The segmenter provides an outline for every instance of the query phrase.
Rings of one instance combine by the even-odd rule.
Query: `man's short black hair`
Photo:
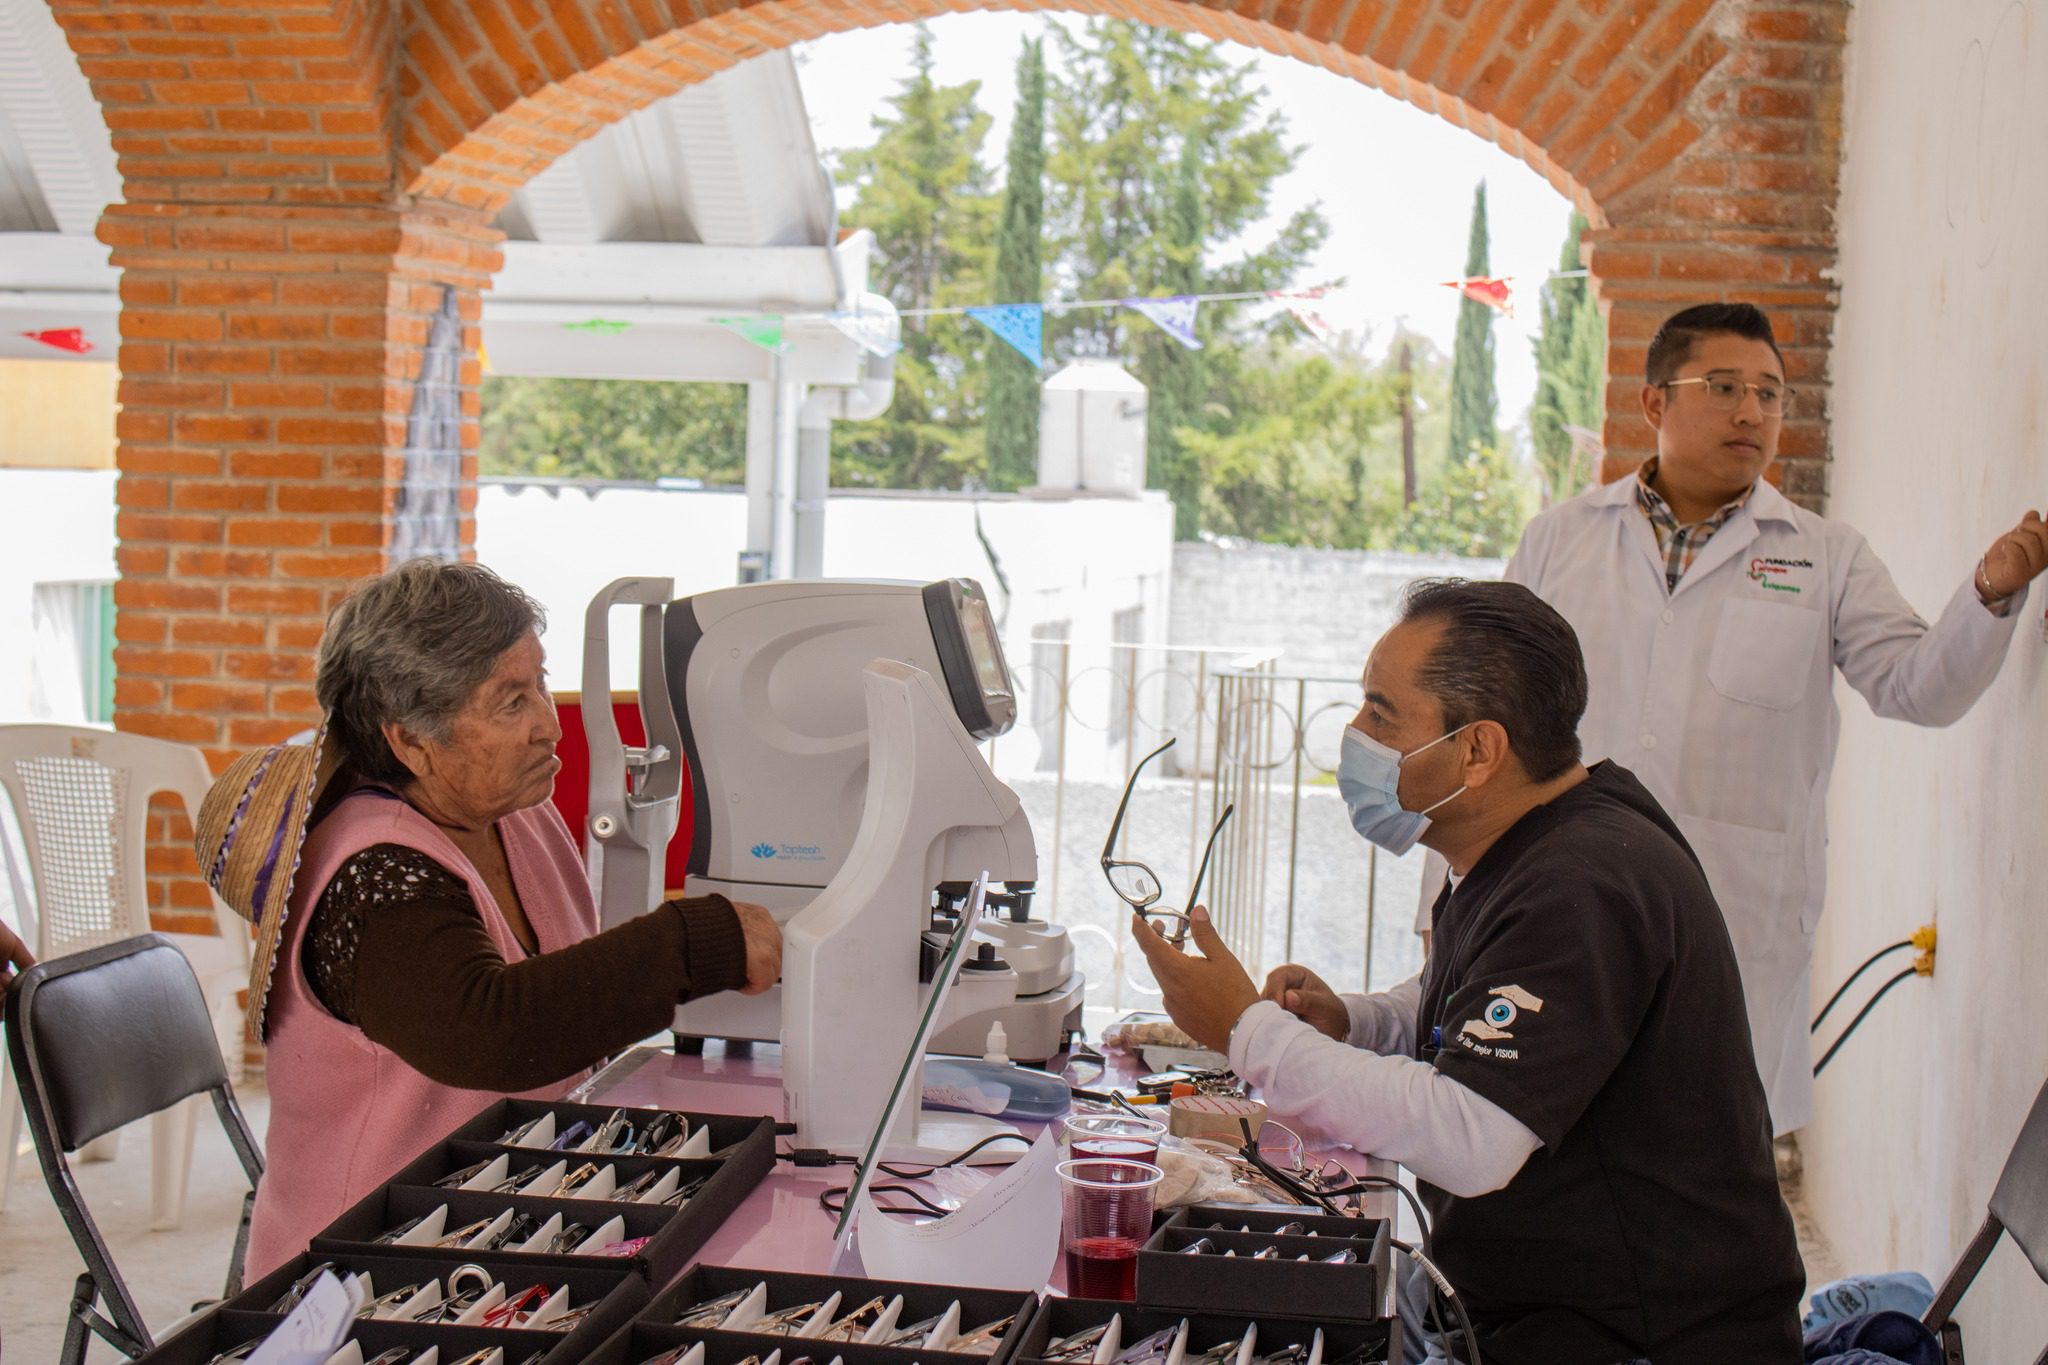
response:
[[[1659,328],[1649,346],[1645,377],[1651,386],[1660,386],[1675,378],[1679,369],[1690,357],[1695,343],[1713,335],[1733,335],[1770,345],[1782,372],[1785,363],[1767,315],[1753,304],[1738,302],[1696,305],[1671,316]]]
[[[1554,609],[1521,584],[1440,578],[1417,580],[1404,591],[1399,610],[1400,624],[1439,622],[1444,631],[1422,667],[1418,685],[1440,703],[1447,731],[1481,720],[1494,720],[1506,730],[1511,747],[1532,781],[1543,782],[1559,776],[1581,759],[1578,725],[1587,704],[1588,683],[1581,649],[1573,627]]]

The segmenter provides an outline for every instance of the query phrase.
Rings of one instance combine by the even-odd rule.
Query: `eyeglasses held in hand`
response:
[[[1132,771],[1121,798],[1102,853],[1101,866],[1113,891],[1176,949],[1184,948],[1192,922],[1187,912],[1195,907],[1218,836],[1234,812],[1234,804],[1226,806],[1210,832],[1193,885],[1181,911],[1168,908],[1153,909],[1164,892],[1157,874],[1142,861],[1115,858],[1114,854],[1121,827],[1139,775],[1149,762],[1178,742],[1171,738],[1140,760]]]

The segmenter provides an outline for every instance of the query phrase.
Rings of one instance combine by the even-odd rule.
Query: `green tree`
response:
[[[1469,297],[1461,297],[1453,354],[1449,454],[1456,458],[1475,445],[1491,449],[1498,445],[1497,404],[1491,307]],[[1490,274],[1486,192],[1483,180],[1476,188],[1464,277],[1486,277]]]
[[[1538,381],[1530,413],[1530,432],[1544,506],[1569,498],[1585,487],[1594,474],[1569,428],[1598,432],[1602,424],[1605,394],[1605,325],[1584,275],[1561,275],[1548,281],[1542,290],[1540,328],[1534,347]],[[1579,242],[1587,220],[1574,212],[1560,259],[1560,271],[1580,271]]]
[[[1138,373],[1148,390],[1147,468],[1149,484],[1166,490],[1176,506],[1176,539],[1196,539],[1203,521],[1201,465],[1180,434],[1198,423],[1202,416],[1205,378],[1202,351],[1190,348],[1154,326],[1134,337],[1139,352]],[[1185,140],[1165,218],[1165,253],[1159,283],[1167,293],[1191,295],[1203,290],[1201,260],[1205,231],[1200,179],[1202,144],[1197,137]],[[1205,329],[1197,315],[1197,339]]]
[[[1415,504],[1407,510],[1394,537],[1394,548],[1416,552],[1441,553],[1469,557],[1506,557],[1513,549],[1528,518],[1526,491],[1505,458],[1490,447],[1473,444],[1451,452],[1435,478],[1425,484]]]
[[[672,476],[696,478],[708,483],[740,483],[745,478],[746,390],[744,385],[489,376],[483,380],[479,470],[486,474],[643,481]]]
[[[1046,73],[1042,38],[1025,41],[1017,70],[1017,99],[1008,150],[994,277],[994,303],[1018,303],[1042,301],[1044,209]],[[990,487],[1012,491],[1034,480],[1039,435],[1039,375],[1024,357],[1005,344],[990,351],[986,427]]]
[[[891,112],[874,120],[875,142],[841,155],[839,175],[857,191],[845,219],[875,231],[878,247],[875,286],[904,310],[984,303],[990,289],[988,248],[997,205],[979,158],[991,119],[976,106],[979,81],[947,86],[933,80],[932,36],[922,24],[914,37],[912,70],[889,101]],[[986,397],[987,340],[976,326],[960,316],[906,317],[890,412],[869,422],[834,424],[832,481],[836,484],[905,487],[959,487],[988,474],[981,421]]]
[[[1299,211],[1265,241],[1246,241],[1268,210],[1274,186],[1299,158],[1251,63],[1234,65],[1208,40],[1120,20],[1095,20],[1076,31],[1056,29],[1061,74],[1050,97],[1051,151],[1048,162],[1048,224],[1060,292],[1092,300],[1287,287],[1327,234],[1327,224],[1315,205]],[[1153,415],[1148,440],[1148,483],[1168,489],[1177,503],[1177,533],[1191,538],[1210,504],[1196,483],[1203,468],[1179,433],[1196,429],[1224,430],[1243,402],[1234,385],[1237,346],[1246,340],[1239,304],[1211,303],[1203,305],[1199,332],[1211,345],[1199,355],[1188,353],[1145,320],[1122,310],[1075,310],[1048,316],[1048,341],[1055,356],[1127,356],[1150,387]],[[1278,321],[1271,330],[1291,333],[1293,324]]]
[[[1366,363],[1355,349],[1303,348],[1283,338],[1265,338],[1240,348],[1232,386],[1236,407],[1216,413],[1209,430],[1183,426],[1177,434],[1198,466],[1204,492],[1203,525],[1217,533],[1291,544],[1365,548],[1387,541],[1399,512],[1398,469],[1375,468],[1369,455],[1375,431],[1387,425],[1393,413],[1394,384]]]

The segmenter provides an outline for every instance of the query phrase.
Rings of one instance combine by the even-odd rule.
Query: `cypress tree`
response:
[[[1148,387],[1147,465],[1149,485],[1165,489],[1175,504],[1176,540],[1195,540],[1201,525],[1202,477],[1199,463],[1178,432],[1197,423],[1204,389],[1202,355],[1152,327],[1143,336],[1139,375]],[[1206,229],[1201,180],[1202,140],[1192,133],[1185,141],[1164,214],[1164,257],[1159,282],[1173,294],[1198,294],[1202,287],[1201,252]]]
[[[1461,297],[1452,368],[1449,454],[1454,460],[1464,457],[1475,444],[1489,451],[1497,446],[1495,366],[1491,307],[1468,297]],[[1477,185],[1464,275],[1467,279],[1490,275],[1485,183]]]
[[[1008,150],[1007,181],[1001,211],[994,278],[995,303],[1042,302],[1042,239],[1044,211],[1044,131],[1046,84],[1042,39],[1026,40],[1017,67],[1017,100]],[[1005,345],[990,352],[986,425],[990,487],[999,490],[1015,490],[1034,481],[1039,433],[1039,377],[1027,360]]]
[[[1585,486],[1591,475],[1569,428],[1599,431],[1604,403],[1605,331],[1587,280],[1581,275],[1553,278],[1544,287],[1541,300],[1541,330],[1534,344],[1538,386],[1531,410],[1531,435],[1537,467],[1543,477],[1545,505],[1568,498]],[[1587,220],[1574,213],[1560,259],[1560,271],[1579,271],[1579,241]]]

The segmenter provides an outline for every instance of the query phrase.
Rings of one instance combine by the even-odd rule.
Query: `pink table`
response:
[[[778,1046],[756,1044],[751,1056],[726,1057],[715,1042],[700,1056],[678,1056],[663,1048],[645,1046],[628,1051],[585,1085],[574,1098],[592,1104],[785,1118]],[[853,1167],[801,1168],[780,1161],[702,1249],[697,1259],[708,1263],[808,1273],[828,1272],[836,1218],[818,1203],[821,1192],[850,1183]],[[1355,1170],[1391,1177],[1393,1164],[1342,1150],[1330,1152]],[[1393,1217],[1395,1197],[1389,1192],[1369,1197],[1368,1210],[1375,1217]],[[1064,1291],[1064,1269],[1055,1269],[1052,1288]]]

